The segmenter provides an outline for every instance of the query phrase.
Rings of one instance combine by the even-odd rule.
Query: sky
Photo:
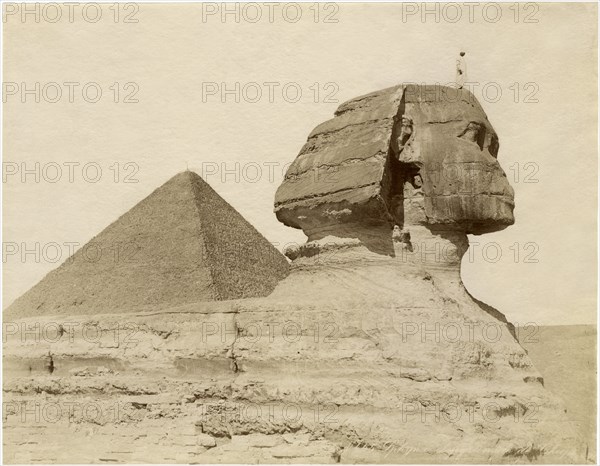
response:
[[[5,9],[3,116],[3,309],[67,258],[72,249],[82,245],[172,176],[188,168],[196,172],[280,250],[289,242],[305,242],[303,232],[280,225],[273,213],[273,197],[289,163],[295,158],[313,127],[330,118],[340,103],[366,93],[405,82],[444,84],[453,81],[457,52],[466,51],[468,81],[500,138],[499,160],[515,190],[516,224],[501,232],[470,238],[471,250],[463,260],[462,278],[471,294],[502,311],[513,322],[545,325],[596,323],[597,238],[597,4],[502,4],[497,7],[444,7],[420,4],[284,4],[279,7],[230,5],[228,13],[222,4],[138,4],[128,7],[102,4],[96,9],[70,11],[62,4],[55,11],[43,5],[36,14]]]

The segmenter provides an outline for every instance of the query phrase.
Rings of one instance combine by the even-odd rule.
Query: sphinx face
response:
[[[404,224],[423,224],[441,228],[459,229],[469,233],[478,234],[500,230],[514,223],[514,192],[497,159],[499,147],[498,137],[482,109],[472,94],[465,90],[428,86],[415,86],[406,88],[403,118],[398,118],[392,139],[392,148],[398,163],[391,166],[401,174],[395,178],[401,180],[403,203],[402,219]]]

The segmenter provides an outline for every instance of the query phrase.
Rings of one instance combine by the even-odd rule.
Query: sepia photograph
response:
[[[597,464],[598,176],[598,2],[116,2],[2,2],[2,464]]]

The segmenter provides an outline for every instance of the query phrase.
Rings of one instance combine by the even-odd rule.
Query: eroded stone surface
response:
[[[466,90],[437,86],[406,85],[386,89],[345,102],[337,110],[334,118],[316,127],[290,168],[275,197],[275,211],[280,221],[289,226],[302,229],[310,239],[318,239],[324,230],[345,229],[345,224],[383,224],[404,226],[405,221],[460,229],[470,233],[482,233],[501,229],[513,223],[513,191],[496,159],[499,147],[498,138],[482,108],[471,93]]]
[[[560,401],[542,387],[543,379],[517,341],[513,330],[500,313],[473,299],[462,286],[459,273],[460,259],[466,247],[459,236],[438,238],[425,231],[414,230],[413,243],[443,241],[447,252],[440,256],[405,250],[405,243],[394,241],[395,256],[375,253],[359,242],[341,240],[343,247],[337,249],[335,237],[322,239],[309,256],[301,254],[293,261],[292,272],[269,297],[198,304],[129,315],[125,332],[117,329],[125,324],[119,315],[28,318],[9,329],[4,347],[4,366],[11,376],[4,381],[7,417],[5,459],[14,462],[46,457],[42,432],[59,432],[83,446],[69,449],[71,461],[98,461],[102,458],[124,461],[329,463],[363,461],[380,462],[571,462],[583,459],[582,445],[566,418]],[[32,422],[31,414],[21,418],[20,406],[31,408],[36,401],[45,406],[58,402],[65,408],[69,402],[99,406],[102,417],[80,417],[77,423]],[[39,433],[35,445],[18,446],[18,437]],[[93,326],[102,338],[96,341],[80,329]],[[40,341],[32,327],[49,328],[46,340]],[[72,331],[51,333],[57,323]],[[53,372],[48,373],[47,355],[53,357]],[[90,432],[102,439],[91,447]],[[119,406],[119,420],[111,418],[115,405]],[[48,458],[66,459],[61,450]],[[163,447],[143,449],[150,444]]]

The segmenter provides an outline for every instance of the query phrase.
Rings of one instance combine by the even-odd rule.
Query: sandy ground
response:
[[[562,398],[565,403],[570,418],[576,422],[584,439],[588,445],[588,460],[593,464],[596,460],[596,379],[597,329],[595,325],[578,325],[576,326],[549,326],[520,328],[519,337],[522,345],[528,352],[535,366],[542,374],[547,388]]]

